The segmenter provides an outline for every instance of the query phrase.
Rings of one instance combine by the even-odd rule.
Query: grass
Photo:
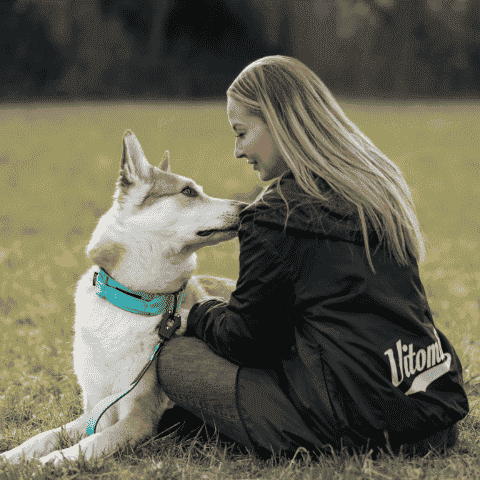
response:
[[[129,127],[136,133],[151,164],[159,163],[165,148],[170,151],[173,172],[194,178],[209,195],[228,198],[263,185],[252,171],[233,157],[233,137],[227,121],[225,103],[210,104],[9,106],[0,109],[1,128],[0,133],[0,325],[0,452],[11,449],[35,434],[69,422],[82,413],[79,388],[72,367],[73,292],[76,281],[90,265],[84,256],[84,248],[99,216],[109,207],[119,166],[122,132]],[[427,245],[427,258],[419,268],[436,324],[453,342],[463,366],[472,412],[460,423],[460,442],[453,452],[439,458],[432,453],[422,459],[383,456],[374,462],[368,453],[355,457],[344,455],[316,459],[300,451],[293,461],[278,458],[263,462],[227,444],[212,428],[196,439],[176,436],[173,432],[162,438],[157,437],[132,451],[126,448],[98,461],[78,462],[56,469],[30,462],[15,467],[0,464],[0,479],[87,478],[261,479],[354,478],[477,478],[480,467],[480,386],[472,380],[480,374],[479,315],[480,289],[480,249],[478,243],[480,231],[480,164],[478,158],[478,105],[364,105],[351,103],[343,105],[348,116],[401,168],[411,189]],[[238,241],[233,241],[200,251],[198,272],[238,278]],[[60,438],[59,449],[75,444],[75,439]]]

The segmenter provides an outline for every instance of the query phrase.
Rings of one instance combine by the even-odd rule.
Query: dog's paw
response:
[[[66,459],[72,461],[77,460],[79,456],[79,446],[78,445],[62,450],[55,451],[47,455],[40,458],[38,461],[44,465],[48,463],[52,463],[56,467],[60,466],[64,464]]]
[[[17,447],[18,448],[14,449],[4,452],[0,455],[0,466],[3,462],[1,461],[4,460],[10,464],[10,465],[14,465],[21,464],[23,461],[23,452]],[[26,453],[25,458],[28,461],[32,457],[27,454]]]
[[[64,464],[64,458],[61,454],[60,451],[56,451],[51,453],[50,454],[40,458],[38,461],[44,465],[48,463],[51,463],[56,467]]]
[[[16,462],[14,457],[11,454],[10,456],[8,451],[1,454],[0,455],[0,466],[3,462],[3,460],[11,464],[14,464],[19,462]]]

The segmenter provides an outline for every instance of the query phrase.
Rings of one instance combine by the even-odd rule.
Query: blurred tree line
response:
[[[248,63],[262,56],[280,54],[297,57],[312,68],[336,95],[369,98],[477,98],[480,91],[480,0],[213,0],[207,1],[167,0],[17,0],[0,2],[1,49],[0,100],[7,102],[21,102],[33,100],[151,99],[209,97],[224,97],[229,84]]]

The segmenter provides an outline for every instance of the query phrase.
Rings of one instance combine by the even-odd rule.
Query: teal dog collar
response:
[[[94,272],[93,285],[96,287],[95,292],[100,297],[105,299],[115,306],[126,311],[143,315],[154,316],[162,314],[169,308],[173,301],[174,293],[162,294],[151,294],[132,290],[115,281],[105,270],[101,269],[100,272]]]

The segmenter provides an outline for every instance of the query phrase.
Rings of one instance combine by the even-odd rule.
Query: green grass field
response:
[[[168,148],[173,172],[192,178],[211,196],[227,198],[265,186],[245,161],[233,157],[234,136],[227,119],[225,102],[212,103],[115,105],[111,104],[8,106],[0,107],[0,326],[0,452],[10,449],[36,433],[67,423],[82,412],[79,389],[72,368],[73,289],[78,279],[90,265],[83,252],[99,217],[110,207],[121,156],[123,131],[130,129],[136,134],[151,164],[157,165]],[[348,116],[400,167],[411,189],[427,248],[427,257],[420,270],[437,326],[451,339],[465,368],[465,381],[480,373],[480,343],[480,311],[480,164],[479,105],[452,104],[398,105],[341,103]],[[0,479],[25,477],[48,478],[301,478],[476,478],[480,470],[479,439],[480,415],[475,407],[480,389],[469,390],[473,414],[462,422],[461,444],[457,455],[438,460],[384,460],[374,463],[369,458],[333,460],[320,465],[258,466],[254,461],[240,457],[230,463],[213,448],[202,453],[199,445],[165,451],[166,441],[154,442],[138,451],[117,453],[97,468],[89,464],[56,471],[25,465],[14,470],[0,465]],[[198,272],[238,278],[238,240],[199,251]]]

